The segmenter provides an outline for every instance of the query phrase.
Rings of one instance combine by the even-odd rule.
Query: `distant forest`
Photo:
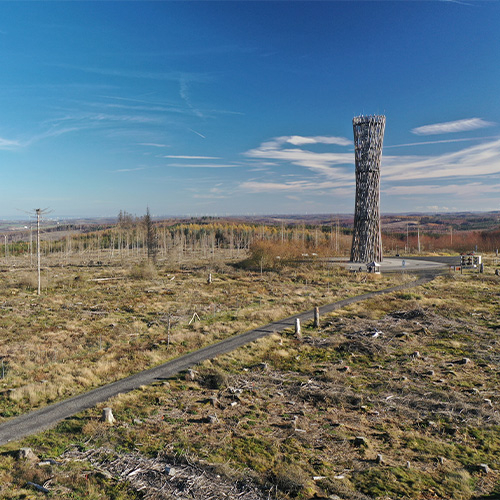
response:
[[[195,255],[206,259],[222,250],[231,256],[244,258],[248,251],[257,248],[279,261],[299,258],[305,255],[316,257],[346,257],[350,251],[352,227],[352,216],[291,216],[259,218],[223,218],[209,217],[182,219],[153,220],[149,215],[138,217],[121,210],[114,223],[58,224],[45,220],[42,229],[40,248],[42,255],[55,254],[68,257],[74,254],[90,256],[94,259],[132,256],[139,257],[153,256],[159,259],[175,259]],[[500,232],[499,213],[483,214],[465,214],[384,216],[382,220],[382,236],[385,255],[429,253],[494,252],[500,247]],[[0,238],[0,257],[32,255],[36,246],[35,226],[30,229],[4,231]]]

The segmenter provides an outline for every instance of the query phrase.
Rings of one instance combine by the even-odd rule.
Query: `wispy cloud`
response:
[[[195,199],[211,200],[212,198],[213,200],[220,199],[225,199],[228,197],[224,195],[218,195],[212,194],[208,193],[210,194],[195,194],[191,196]]]
[[[314,136],[310,137],[298,136],[288,136],[290,137],[285,137],[277,138],[285,140],[285,142],[298,146],[309,144],[333,144],[343,146],[348,146],[352,144],[350,140],[342,137],[328,136]]]
[[[158,118],[154,118],[150,116],[138,115],[133,115],[101,113],[97,113],[95,114],[89,114],[85,117],[89,119],[89,120],[97,122],[117,122],[136,123],[140,124],[155,123],[160,123],[161,120]]]
[[[136,113],[100,113],[77,110],[64,110],[56,117],[44,121],[41,125],[47,127],[49,131],[36,137],[37,140],[48,137],[54,137],[71,131],[75,132],[80,131],[95,131],[109,138],[114,137],[130,137],[130,144],[138,144],[138,138],[157,137],[146,134],[149,129],[155,128],[163,123],[164,117],[157,115],[153,116],[146,114]],[[156,144],[160,146],[158,143],[148,140],[147,144]]]
[[[200,199],[224,199],[228,197],[226,192],[217,185],[213,187],[202,193],[196,192],[193,194],[193,198]]]
[[[468,2],[464,2],[459,0],[439,0],[439,1],[447,3],[451,3],[460,5],[473,6],[477,6],[473,4]]]
[[[205,117],[215,115],[245,115],[241,112],[223,109],[207,109],[195,108],[190,98],[188,82],[182,79],[179,83],[180,89],[179,93],[181,98],[187,106],[175,102],[157,101],[145,99],[129,98],[119,96],[101,95],[102,98],[119,102],[104,103],[99,101],[94,103],[86,103],[87,105],[101,108],[105,108],[153,112],[191,115],[195,114],[200,117]]]
[[[219,54],[224,55],[234,53],[240,53],[245,54],[257,52],[257,49],[252,47],[233,44],[227,44],[225,45],[206,45],[194,47],[186,47],[174,49],[170,47],[168,51],[161,51],[156,53],[156,54],[149,51],[145,54],[149,57],[153,55],[163,58],[167,57],[169,58],[180,57],[184,58],[194,56],[203,56],[215,54]]]
[[[134,102],[127,104],[120,102],[116,102],[106,103],[98,101],[96,102],[85,102],[84,105],[95,108],[113,110],[121,110],[139,112],[166,113],[191,115],[192,111],[185,109],[182,105],[168,104],[141,104],[137,102]]]
[[[256,193],[268,193],[317,192],[326,191],[337,196],[352,195],[354,188],[354,153],[330,152],[319,153],[299,147],[288,147],[289,144],[318,144],[351,145],[349,140],[342,138],[303,138],[299,136],[284,136],[267,141],[244,154],[254,160],[270,160],[275,163],[273,171],[278,177],[269,182],[268,178],[250,179],[240,184],[241,189]],[[480,190],[482,185],[477,179],[481,176],[500,174],[500,137],[449,153],[434,155],[383,155],[381,169],[384,192],[392,195],[417,193],[419,188],[424,196],[442,193],[466,193],[468,189]],[[305,167],[311,172],[307,178],[303,176],[299,179],[290,179],[278,167],[287,163]],[[497,192],[497,186],[489,186],[484,192]],[[408,184],[419,180],[421,188]],[[425,186],[425,181],[435,181],[431,186]],[[428,141],[433,143],[442,141]]]
[[[237,168],[242,166],[238,164],[206,164],[204,163],[196,164],[174,163],[170,163],[166,165],[169,167],[184,168]]]
[[[403,196],[422,195],[436,196],[441,195],[453,195],[463,197],[474,197],[478,195],[484,195],[488,193],[500,193],[500,184],[486,184],[482,182],[473,182],[465,184],[455,184],[457,183],[440,185],[439,184],[427,185],[423,184],[417,185],[393,186],[382,190],[384,194],[389,195]]]
[[[486,121],[480,118],[471,118],[460,120],[426,125],[412,129],[412,133],[419,135],[432,135],[450,133],[454,133],[474,130],[492,126],[496,124]]]
[[[144,127],[148,125],[155,126],[162,123],[163,118],[160,116],[154,116],[138,113],[124,113],[118,112],[114,113],[94,112],[67,109],[60,112],[59,116],[45,120],[38,125],[39,132],[34,132],[30,137],[25,135],[14,140],[0,137],[0,149],[20,149],[28,147],[40,141],[61,136],[70,133],[75,133],[86,130],[98,129],[106,131],[109,134],[123,130],[129,130],[137,139],[139,127],[142,135],[144,132]],[[140,143],[143,145],[158,147],[168,147],[167,145],[155,143]]]
[[[382,160],[381,175],[384,180],[397,181],[403,182],[407,180],[470,177],[476,177],[482,175],[500,174],[500,139],[449,153],[432,156],[384,156]]]
[[[147,147],[162,148],[167,148],[171,146],[169,146],[164,144],[154,143],[138,143],[138,145]]]
[[[347,193],[352,193],[354,186],[354,181],[350,183],[342,182],[318,182],[307,180],[298,180],[300,181],[282,182],[269,182],[247,181],[240,184],[240,188],[246,191],[255,193],[278,192],[297,192],[339,189],[343,190]]]
[[[5,150],[9,150],[14,149],[21,146],[21,144],[17,141],[1,138],[0,139],[0,149]]]
[[[161,157],[165,158],[180,159],[194,159],[201,160],[199,159],[206,160],[216,160],[221,159],[220,157],[202,156],[198,156],[178,155],[164,155]]]
[[[71,65],[60,65],[58,66],[67,69],[89,73],[98,74],[103,76],[107,76],[123,78],[142,79],[157,80],[174,81],[178,82],[182,81],[191,82],[200,82],[200,83],[212,81],[213,77],[206,73],[184,72],[177,71],[161,72],[156,72],[136,70],[116,69],[97,67],[87,67]]]
[[[25,148],[30,146],[35,143],[48,138],[57,137],[74,131],[81,130],[77,127],[67,127],[63,128],[55,127],[51,127],[45,131],[34,135],[26,139],[20,140],[11,140],[0,138],[0,150],[13,150]]]
[[[392,148],[407,147],[427,145],[436,144],[453,143],[458,142],[483,141],[489,139],[497,139],[499,136],[489,136],[487,137],[477,137],[469,138],[451,139],[431,141],[426,141],[402,144],[383,146],[384,150]]]
[[[354,163],[354,157],[352,153],[332,152],[320,153],[296,147],[294,148],[286,147],[287,144],[292,145],[306,145],[325,144],[343,146],[351,145],[351,141],[343,137],[325,136],[306,137],[300,136],[284,136],[274,138],[261,144],[258,148],[247,151],[243,154],[249,158],[265,160],[267,161],[272,160],[286,162],[307,168],[328,177],[339,178],[344,178],[346,179],[352,175],[343,169],[333,167],[351,165]]]
[[[446,206],[433,205],[429,205],[421,208],[423,211],[438,212],[446,212],[450,211],[450,208]],[[419,209],[418,206],[417,209]]]
[[[188,82],[185,78],[181,78],[179,82],[180,89],[179,90],[180,96],[195,116],[202,118],[204,117],[203,113],[193,105],[190,95],[189,90]]]
[[[91,128],[97,126],[102,126],[122,124],[126,125],[129,124],[143,125],[152,124],[158,124],[162,122],[161,117],[137,114],[109,113],[98,113],[82,111],[68,111],[66,114],[45,122],[46,125],[50,124],[55,128],[65,123],[74,123],[77,128]]]
[[[62,128],[56,127],[52,128],[39,134],[33,136],[22,145],[25,146],[29,146],[32,144],[48,138],[58,137],[65,134],[78,131],[82,129],[82,127],[66,127]]]
[[[112,172],[115,173],[131,172],[144,170],[148,167],[139,167],[135,168],[130,168],[113,170]]]

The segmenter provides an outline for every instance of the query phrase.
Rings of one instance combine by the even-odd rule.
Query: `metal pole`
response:
[[[32,239],[33,241],[32,234],[32,224],[30,221],[30,242],[29,246],[30,256],[30,268],[34,267],[33,266],[33,248]]]
[[[336,253],[340,252],[339,251],[339,237],[340,233],[339,228],[339,220],[337,217],[336,226]]]
[[[37,265],[38,281],[38,285],[37,294],[40,295],[41,293],[41,281],[40,260],[40,221],[41,209],[36,209],[37,219]]]

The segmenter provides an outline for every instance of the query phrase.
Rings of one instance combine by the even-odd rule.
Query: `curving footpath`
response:
[[[0,425],[0,445],[19,440],[27,436],[38,433],[54,426],[61,421],[107,400],[121,393],[125,393],[174,375],[204,361],[229,352],[258,339],[284,330],[294,326],[297,317],[302,323],[313,319],[314,311],[310,310],[241,334],[231,337],[155,367],[138,373],[112,383],[12,419]],[[325,314],[344,307],[350,304],[363,301],[377,296],[419,286],[432,280],[436,274],[430,274],[409,283],[345,299],[319,307],[320,314]]]

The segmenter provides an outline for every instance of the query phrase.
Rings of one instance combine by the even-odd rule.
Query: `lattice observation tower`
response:
[[[380,219],[380,167],[386,118],[382,115],[373,115],[371,116],[360,116],[353,118],[353,130],[354,134],[356,189],[354,227],[350,261],[359,263],[381,262],[383,258]]]

